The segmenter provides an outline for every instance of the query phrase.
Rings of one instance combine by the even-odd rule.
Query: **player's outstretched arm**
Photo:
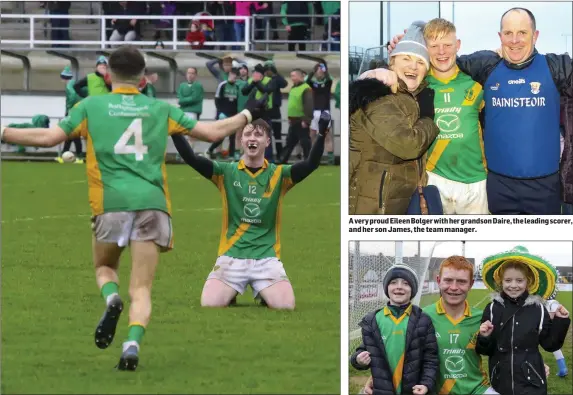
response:
[[[3,126],[1,130],[1,140],[6,143],[26,146],[43,147],[52,147],[59,144],[67,139],[68,137],[64,131],[58,126],[53,126],[50,128],[38,128],[22,129],[7,127]]]
[[[179,154],[183,159],[186,163],[207,179],[211,179],[214,170],[214,166],[212,161],[206,158],[196,155],[187,141],[181,134],[175,134],[177,135],[172,135],[172,139],[177,150]]]
[[[310,175],[315,170],[319,167],[321,159],[323,155],[324,149],[325,138],[329,131],[329,126],[331,119],[329,112],[322,112],[319,122],[319,131],[315,142],[312,147],[308,158],[304,161],[295,163],[291,169],[291,174],[292,180],[295,184],[300,182]]]
[[[208,123],[201,122],[197,122],[195,126],[189,133],[191,136],[204,141],[213,142],[219,141],[241,129],[249,123],[261,117],[265,109],[268,98],[266,93],[262,98],[258,100],[251,98],[246,104],[245,110],[236,115],[226,119]]]

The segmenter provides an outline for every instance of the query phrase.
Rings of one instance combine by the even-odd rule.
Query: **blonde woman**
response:
[[[349,210],[349,214],[384,214],[397,215],[406,214],[410,200],[418,185],[426,185],[425,164],[425,153],[440,131],[434,123],[434,91],[427,87],[425,77],[429,69],[429,57],[423,34],[423,22],[414,22],[391,55],[390,68],[398,75],[398,86],[392,87],[391,94],[381,81],[371,78],[357,81],[351,86],[350,97]]]

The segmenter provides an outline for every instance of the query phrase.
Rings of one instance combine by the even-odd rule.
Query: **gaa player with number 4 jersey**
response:
[[[253,288],[254,296],[261,299],[269,308],[293,310],[295,306],[294,292],[281,261],[281,230],[282,202],[286,193],[318,168],[324,149],[324,142],[331,118],[329,112],[323,112],[318,123],[320,132],[307,160],[291,165],[275,165],[265,160],[265,150],[271,143],[271,127],[261,119],[245,126],[241,135],[241,145],[244,153],[241,161],[229,163],[214,161],[195,155],[187,141],[181,135],[172,137],[178,152],[188,165],[192,167],[204,177],[214,183],[222,195],[223,209],[222,228],[217,260],[205,283],[201,298],[201,305],[207,307],[225,307],[231,304],[238,293],[243,293],[249,284]]]
[[[180,109],[141,94],[137,87],[144,73],[145,61],[142,55],[135,47],[123,46],[113,52],[109,59],[113,89],[111,94],[89,97],[77,104],[60,124],[51,128],[21,129],[2,127],[1,136],[6,143],[51,147],[69,139],[81,136],[87,139],[87,153],[86,158],[90,206],[92,211],[93,253],[97,284],[106,303],[106,309],[95,331],[95,344],[103,350],[111,344],[123,306],[119,293],[117,269],[120,257],[125,247],[130,246],[132,263],[129,291],[131,302],[129,314],[129,331],[118,366],[119,370],[135,370],[138,364],[140,344],[151,314],[151,288],[160,252],[172,249],[173,234],[171,222],[171,205],[166,178],[165,153],[169,135],[184,134],[206,141],[217,141],[232,134],[257,118],[266,104],[264,100],[250,102],[240,114],[215,123],[202,123],[189,118]]]

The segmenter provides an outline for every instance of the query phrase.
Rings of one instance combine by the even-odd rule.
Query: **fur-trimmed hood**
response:
[[[544,305],[544,299],[537,295],[528,295],[523,304],[523,306],[532,305]],[[492,303],[493,302],[497,302],[501,304],[503,306],[505,306],[505,301],[500,292],[495,292],[490,294]]]

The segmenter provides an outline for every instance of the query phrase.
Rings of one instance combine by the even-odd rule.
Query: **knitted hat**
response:
[[[516,246],[511,250],[506,252],[502,252],[488,257],[483,260],[480,270],[484,284],[490,289],[496,291],[498,286],[502,281],[500,269],[506,261],[511,260],[521,262],[529,267],[533,273],[534,277],[533,283],[528,285],[528,293],[538,295],[545,299],[554,298],[557,292],[557,288],[556,284],[557,278],[557,271],[549,262],[538,256],[529,253],[528,249],[522,246]]]
[[[425,23],[421,21],[416,21],[411,24],[402,40],[400,40],[390,55],[392,57],[401,54],[416,56],[421,58],[425,63],[428,70],[430,66],[429,56],[423,33]]]
[[[411,299],[414,298],[418,291],[418,279],[416,274],[413,269],[408,266],[399,264],[391,267],[385,275],[383,282],[384,291],[385,295],[389,298],[388,287],[391,281],[395,279],[399,278],[403,279],[408,282],[412,290],[411,293]]]
[[[108,62],[108,61],[106,57],[105,56],[101,56],[97,59],[96,64],[97,67],[100,64],[106,64],[107,66]]]
[[[66,66],[60,74],[61,78],[66,79],[71,79],[73,78],[73,74],[70,68],[70,66]]]

